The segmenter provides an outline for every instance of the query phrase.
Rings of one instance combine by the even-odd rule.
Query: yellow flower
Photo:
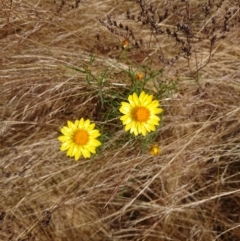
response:
[[[151,147],[149,151],[150,154],[154,156],[159,155],[161,151],[158,145],[156,144],[155,144],[152,146]]]
[[[57,138],[62,142],[62,144],[60,148],[61,151],[67,151],[67,156],[73,157],[74,156],[76,161],[83,155],[84,158],[89,158],[91,155],[91,153],[95,154],[96,152],[96,147],[100,146],[101,142],[96,139],[96,138],[100,136],[100,134],[98,130],[94,129],[95,125],[94,123],[91,124],[89,118],[85,121],[82,117],[80,120],[76,120],[74,123],[70,121],[67,122],[67,126],[62,127],[61,132],[64,135]]]
[[[155,131],[155,126],[159,125],[160,118],[156,115],[162,113],[163,109],[160,108],[160,106],[159,101],[155,100],[153,100],[153,95],[149,95],[142,91],[138,97],[136,93],[134,93],[128,97],[129,104],[128,102],[122,102],[121,105],[120,109],[119,109],[122,114],[124,114],[120,119],[125,126],[125,130],[128,131],[130,130],[130,133],[134,133],[135,137],[136,136],[141,133],[144,137],[147,133],[148,132]]]

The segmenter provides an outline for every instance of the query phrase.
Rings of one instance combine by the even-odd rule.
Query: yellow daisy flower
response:
[[[82,117],[80,120],[76,120],[74,123],[70,121],[67,122],[67,126],[62,127],[61,132],[64,135],[57,138],[62,142],[62,144],[60,148],[61,151],[67,151],[67,156],[73,157],[74,156],[76,161],[83,155],[84,158],[89,158],[91,155],[91,153],[95,154],[96,152],[96,147],[100,146],[101,142],[96,139],[96,138],[100,136],[100,134],[98,130],[94,129],[96,124],[92,123],[91,125],[89,118],[85,121]]]
[[[161,108],[160,107],[159,101],[155,100],[153,100],[153,95],[149,95],[142,91],[138,97],[136,93],[134,93],[128,97],[129,104],[128,102],[122,102],[121,105],[120,109],[119,109],[122,114],[124,114],[120,119],[125,126],[125,130],[128,131],[130,130],[130,133],[134,133],[135,137],[136,136],[141,133],[144,137],[147,133],[148,132],[155,131],[155,126],[159,125],[160,118],[156,115],[162,113],[163,109]]]
[[[155,145],[152,145],[149,151],[150,154],[154,156],[155,156],[159,155],[161,151],[158,145],[157,144],[153,144]]]

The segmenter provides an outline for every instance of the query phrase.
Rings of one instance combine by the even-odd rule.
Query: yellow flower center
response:
[[[77,130],[74,135],[73,137],[74,141],[77,145],[85,145],[87,144],[89,139],[89,135],[87,131],[85,130]]]
[[[150,114],[149,110],[145,107],[136,107],[133,112],[133,118],[137,121],[142,122],[146,122],[149,118]]]

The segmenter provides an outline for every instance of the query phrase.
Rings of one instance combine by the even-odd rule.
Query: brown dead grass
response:
[[[129,64],[125,61],[118,61],[119,51],[107,47],[121,44],[122,39],[110,33],[99,23],[98,18],[105,19],[109,13],[118,21],[124,21],[127,8],[137,11],[136,3],[129,1],[114,2],[109,0],[100,2],[84,1],[80,2],[78,8],[74,8],[76,1],[61,6],[60,1],[14,1],[0,1],[0,49],[1,116],[0,203],[0,239],[21,241],[80,240],[140,240],[152,241],[159,240],[219,241],[240,240],[240,74],[239,70],[240,42],[239,24],[224,39],[216,44],[212,60],[199,74],[200,89],[193,79],[186,60],[182,59],[174,64],[165,66],[165,76],[172,78],[179,77],[179,92],[160,100],[164,109],[163,121],[156,140],[162,149],[162,155],[154,157],[142,152],[137,140],[127,140],[122,128],[114,129],[114,134],[101,148],[100,153],[91,160],[83,160],[76,162],[60,152],[57,138],[60,129],[67,121],[82,117],[94,119],[99,126],[103,125],[106,131],[111,131],[111,126],[101,120],[99,92],[98,86],[87,84],[84,74],[67,68],[66,65],[81,67],[86,65],[92,51],[96,52],[96,61],[92,67],[95,74],[107,67],[112,71],[109,88],[114,92],[122,91],[128,87],[128,81],[118,68],[127,69]],[[141,51],[130,52],[131,58],[139,63],[145,59],[147,53],[155,53],[154,47],[148,47],[144,45]],[[133,24],[146,43],[150,37]],[[191,57],[192,64],[201,63],[200,54]],[[168,40],[161,39],[161,48],[168,52]],[[104,40],[105,48],[95,39],[98,32]],[[154,59],[154,68],[164,67],[164,65]],[[209,52],[204,43],[199,52]],[[224,1],[225,6],[231,6],[237,2]]]

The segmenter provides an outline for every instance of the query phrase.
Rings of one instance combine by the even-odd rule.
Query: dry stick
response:
[[[196,52],[195,51],[196,65],[197,70],[193,73],[192,74],[194,78],[195,76],[195,80],[201,90],[202,90],[202,88],[199,82],[199,71],[203,69],[206,65],[210,63],[212,57],[212,53],[214,44],[216,41],[217,40],[213,37],[211,40],[209,52],[209,54],[207,58],[207,61],[200,67],[198,67],[197,56]],[[188,58],[188,66],[191,72],[190,62]]]
[[[237,225],[229,229],[228,229],[217,236],[213,241],[219,240],[218,239],[219,237],[228,232],[234,229],[239,228],[240,228],[240,224],[238,225]]]
[[[211,61],[212,55],[213,46],[216,41],[216,35],[214,39],[214,36],[211,40],[210,46],[208,59],[207,60],[205,64],[199,68],[198,67],[197,59],[196,60],[196,66],[197,70],[193,73],[193,76],[195,76],[195,80],[201,90],[202,90],[202,89],[199,83],[199,71],[201,70]],[[210,17],[203,27],[198,31],[197,36],[201,33],[204,28],[213,18],[214,17],[216,16],[219,10],[220,9],[218,9],[214,16]],[[190,69],[190,64],[188,59],[188,65]],[[196,51],[195,53],[195,57],[197,58],[196,54]]]
[[[240,189],[237,189],[237,190],[226,192],[219,194],[218,194],[207,199],[205,199],[198,201],[188,204],[186,204],[182,205],[177,208],[175,208],[175,210],[179,210],[180,211],[184,209],[185,208],[194,207],[198,205],[206,202],[207,201],[216,199],[221,197],[230,195],[231,194],[240,193]]]

